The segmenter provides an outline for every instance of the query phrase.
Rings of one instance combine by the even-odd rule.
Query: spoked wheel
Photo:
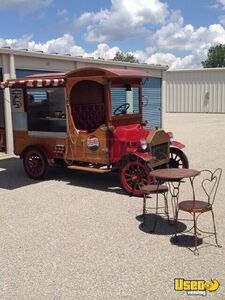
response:
[[[169,167],[172,168],[189,168],[189,164],[187,156],[179,149],[171,147],[170,150],[170,156]]]
[[[123,167],[121,171],[121,183],[123,187],[126,191],[128,193],[131,195],[137,196],[141,196],[142,194],[140,188],[143,184],[145,185],[150,183],[151,179],[149,175],[150,170],[144,163],[137,161],[130,161],[132,162],[127,162]]]
[[[24,169],[28,176],[32,178],[33,179],[40,179],[44,177],[46,175],[48,167],[48,162],[46,157],[42,151],[37,148],[29,148],[25,153],[23,159],[23,163]]]

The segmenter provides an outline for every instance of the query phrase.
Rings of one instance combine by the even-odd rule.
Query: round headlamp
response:
[[[148,142],[144,139],[143,139],[141,140],[140,141],[140,142],[142,150],[146,150],[148,146],[147,143]]]

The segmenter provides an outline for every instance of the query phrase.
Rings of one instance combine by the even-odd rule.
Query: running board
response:
[[[76,170],[85,171],[96,173],[108,173],[112,171],[108,169],[103,169],[91,167],[87,167],[81,166],[71,165],[73,166],[68,166],[67,168],[72,170]]]

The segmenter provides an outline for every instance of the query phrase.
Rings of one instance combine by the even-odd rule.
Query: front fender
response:
[[[138,160],[146,162],[150,162],[148,161],[152,160],[152,156],[149,153],[145,152],[132,152],[134,153],[129,153],[131,154],[124,156],[126,157],[123,157],[121,161],[123,161]]]
[[[173,141],[170,142],[170,146],[180,149],[184,148],[185,146],[185,145],[178,141],[171,140]]]
[[[51,160],[52,159],[52,155],[51,154],[44,146],[37,144],[32,144],[24,148],[21,154],[20,153],[20,158],[23,158],[26,152],[27,151],[32,148],[36,148],[43,152],[43,153],[45,156],[47,160]]]
[[[152,157],[149,153],[145,152],[137,152],[133,155],[135,155],[137,159],[140,159],[146,162],[150,162],[148,161],[152,160]]]

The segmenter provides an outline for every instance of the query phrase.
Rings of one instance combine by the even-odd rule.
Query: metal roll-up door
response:
[[[112,110],[112,114],[114,113],[115,109],[123,104],[128,103],[130,104],[130,108],[128,108],[127,113],[138,113],[139,111],[139,89],[137,88],[132,88],[131,90],[127,90],[124,88],[112,88],[111,91]],[[128,94],[131,93],[130,95]]]
[[[0,89],[0,128],[4,128],[5,126],[4,110],[4,100],[3,91],[4,90]],[[3,79],[2,74],[2,70],[0,67],[0,81],[4,80]]]
[[[5,138],[5,123],[4,106],[4,98],[3,91],[4,90],[0,89],[0,152],[5,150],[6,145]],[[3,79],[2,73],[2,69],[0,67],[0,81],[4,80]]]
[[[16,69],[16,77],[18,78],[22,78],[30,75],[50,73],[56,73],[53,71],[47,71],[37,70],[21,69]]]
[[[139,112],[139,90],[140,89],[136,88],[131,89],[133,90],[133,112],[135,113]]]
[[[161,127],[162,125],[161,98],[161,82],[162,84],[161,78],[144,78],[142,82],[143,107],[143,120],[147,120],[148,122],[147,128],[148,127],[152,127],[150,128],[157,126]]]
[[[117,107],[119,107],[121,104],[126,103],[126,90],[123,88],[112,88],[111,91],[112,110],[112,115],[113,113]]]

